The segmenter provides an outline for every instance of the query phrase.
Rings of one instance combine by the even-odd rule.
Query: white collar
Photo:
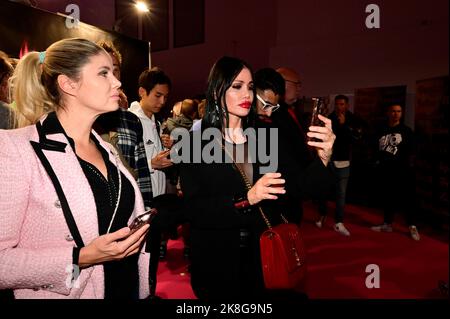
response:
[[[135,110],[135,111],[138,116],[141,117],[151,120],[153,122],[155,122],[155,116],[153,113],[151,118],[150,118],[146,115],[141,106],[138,106],[140,107]]]

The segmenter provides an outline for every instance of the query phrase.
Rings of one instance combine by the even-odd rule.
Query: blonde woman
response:
[[[144,256],[142,245],[148,225],[131,234],[127,226],[135,216],[143,213],[144,207],[139,190],[133,178],[123,166],[110,145],[102,141],[91,128],[98,115],[118,109],[120,83],[114,76],[111,58],[105,50],[85,39],[66,39],[54,43],[44,52],[30,52],[21,59],[12,77],[15,105],[15,124],[17,129],[6,131],[0,130],[0,221],[0,289],[13,289],[16,298],[115,298],[128,299],[145,298],[148,294],[148,256]]]

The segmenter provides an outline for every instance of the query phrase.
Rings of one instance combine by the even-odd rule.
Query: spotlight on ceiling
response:
[[[149,12],[149,9],[146,3],[142,1],[138,1],[135,5],[138,11],[141,12],[145,13]]]

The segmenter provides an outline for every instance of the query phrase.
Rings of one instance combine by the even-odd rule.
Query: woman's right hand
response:
[[[149,225],[144,225],[144,226],[131,235],[129,235],[130,230],[127,226],[113,233],[102,235],[93,240],[90,244],[84,247],[80,250],[79,261],[79,268],[85,268],[95,264],[99,264],[108,261],[119,260],[138,252],[147,232],[149,229]]]
[[[247,195],[248,202],[252,205],[258,204],[261,200],[269,199],[274,200],[279,197],[271,194],[286,194],[284,187],[285,180],[281,178],[281,173],[267,173],[258,180],[248,192]]]

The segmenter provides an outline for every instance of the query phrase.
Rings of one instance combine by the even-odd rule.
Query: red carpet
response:
[[[156,295],[165,299],[196,299],[190,285],[190,277],[187,269],[187,265],[186,261],[183,257],[183,251],[184,245],[181,237],[177,240],[169,240],[167,249],[166,260],[160,262],[158,269],[158,276],[157,274],[158,281]]]
[[[313,224],[316,217],[314,207],[308,203],[305,208],[305,216],[302,228],[308,253],[308,277],[306,285],[306,291],[310,299],[330,298],[335,299],[362,298],[403,299],[443,298],[437,286],[440,279],[448,283],[449,275],[449,259],[448,232],[440,233],[419,226],[421,239],[418,243],[409,238],[407,227],[401,219],[395,224],[393,233],[375,233],[369,227],[382,221],[382,216],[379,211],[348,205],[346,209],[345,224],[351,233],[351,237],[345,237],[333,231],[333,210],[331,209],[326,225],[323,229],[319,229]],[[189,284],[189,275],[183,255],[183,244],[181,239],[169,242],[167,260],[160,263],[158,274],[158,286],[157,293],[161,298],[176,299],[190,299],[195,298]],[[365,268],[371,264],[378,265],[380,273],[380,288],[366,288],[366,277],[370,275]]]

